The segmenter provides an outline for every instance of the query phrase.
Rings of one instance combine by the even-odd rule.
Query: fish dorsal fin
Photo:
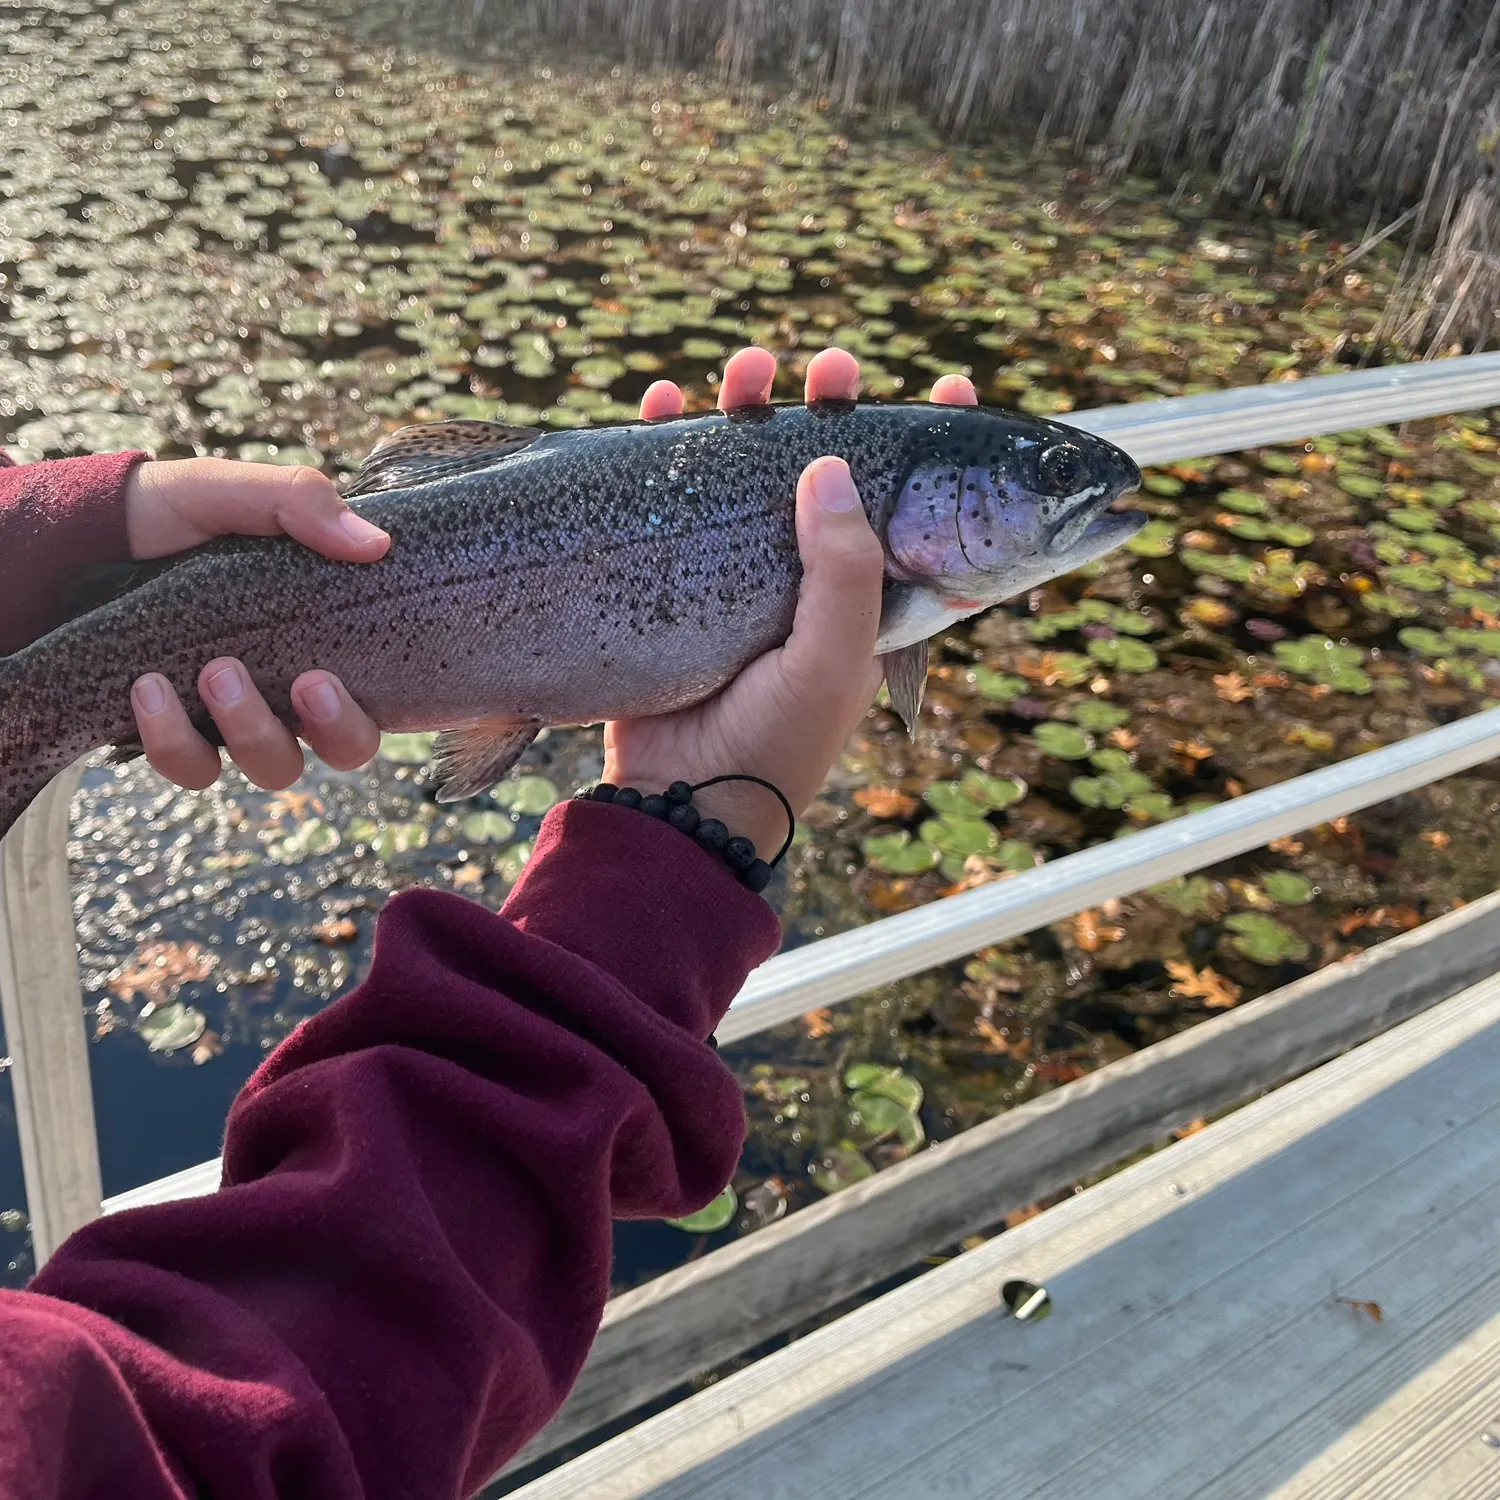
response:
[[[441,732],[435,744],[435,762],[440,781],[437,800],[444,803],[463,800],[487,790],[502,779],[536,737],[542,726],[539,720],[503,715],[493,715],[469,725]]]
[[[81,564],[64,575],[58,591],[58,624],[67,623],[122,596],[162,571],[162,559],[144,562],[126,562]]]
[[[891,704],[906,726],[909,736],[914,739],[928,674],[928,642],[924,640],[882,655],[879,660],[885,673]]]
[[[376,445],[344,493],[345,498],[403,488],[485,468],[522,449],[543,435],[540,429],[520,427],[476,419],[457,419],[450,421],[414,425],[400,429]]]

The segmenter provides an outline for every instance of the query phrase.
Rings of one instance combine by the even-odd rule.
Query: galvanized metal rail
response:
[[[752,978],[719,1031],[725,1041],[748,1035],[812,1008],[829,1004],[1067,915],[1114,895],[1122,895],[1477,764],[1500,751],[1500,709],[1277,787],[1080,854],[1009,881],[874,924],[775,959]],[[1108,436],[1145,465],[1310,438],[1320,434],[1500,404],[1500,353],[1249,387],[1069,414],[1070,424]],[[60,997],[52,985],[25,986],[24,975],[73,973],[76,957],[11,900],[0,911],[10,963],[0,967],[10,1044],[18,1073],[34,1080],[75,1076],[88,1065],[82,1028],[33,1026],[28,1020]],[[58,1200],[57,1183],[82,1181],[76,1148],[85,1124],[82,1103],[62,1137],[73,1143],[66,1152],[55,1151],[48,1123],[32,1118],[21,1127],[36,1144],[26,1161],[28,1196],[33,1205]],[[24,840],[27,887],[66,877],[65,840],[58,836],[39,849],[32,830],[40,809],[9,835],[7,849]],[[217,1175],[206,1165],[121,1195],[126,1202],[156,1201],[210,1188]],[[94,1186],[87,1205],[72,1204],[69,1216],[76,1220],[99,1207]],[[39,1259],[55,1244],[54,1234],[75,1226],[61,1221],[39,1244]]]

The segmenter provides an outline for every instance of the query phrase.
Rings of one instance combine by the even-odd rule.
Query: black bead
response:
[[[719,1047],[716,1035],[711,1034],[707,1039],[707,1045],[711,1050],[718,1051]]]
[[[669,806],[667,799],[662,794],[650,794],[641,799],[640,810],[647,815],[655,819],[662,820],[666,818]]]
[[[688,803],[680,803],[670,806],[666,820],[676,829],[686,835],[693,835],[701,821],[701,816],[697,809]]]
[[[694,837],[701,847],[712,853],[723,851],[729,840],[729,832],[725,824],[719,820],[710,818],[701,821],[694,833]]]
[[[745,837],[736,837],[728,840],[723,849],[723,856],[729,867],[737,873],[742,873],[749,869],[757,857],[754,843]]]
[[[752,892],[759,893],[765,890],[772,877],[772,870],[770,864],[758,858],[740,874],[740,881]]]
[[[572,800],[592,800],[592,789],[586,786],[577,789],[572,795]]]
[[[684,781],[679,780],[673,782],[666,790],[666,797],[669,803],[678,804],[689,804],[693,795],[692,786]]]
[[[625,787],[617,790],[612,800],[617,805],[632,809],[639,809],[644,799],[641,793],[633,787]]]
[[[601,783],[593,789],[591,796],[592,800],[608,803],[613,802],[616,798],[619,789],[614,785],[609,783]]]

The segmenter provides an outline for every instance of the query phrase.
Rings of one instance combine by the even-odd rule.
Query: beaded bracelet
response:
[[[785,795],[770,782],[749,774],[729,774],[692,784],[676,780],[662,793],[643,794],[633,787],[617,787],[609,782],[578,791],[577,798],[639,809],[649,816],[664,821],[691,838],[707,852],[720,855],[739,881],[754,893],[765,891],[775,867],[785,858],[795,833],[795,815]],[[752,840],[731,835],[726,825],[718,819],[704,819],[692,804],[694,793],[712,786],[733,781],[751,782],[774,793],[787,816],[790,831],[773,861],[758,858]]]

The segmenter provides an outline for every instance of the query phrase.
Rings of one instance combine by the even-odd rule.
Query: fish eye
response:
[[[1079,449],[1067,443],[1061,443],[1046,449],[1040,456],[1038,462],[1038,476],[1041,489],[1049,495],[1062,496],[1073,494],[1082,487],[1086,477],[1084,456]]]

